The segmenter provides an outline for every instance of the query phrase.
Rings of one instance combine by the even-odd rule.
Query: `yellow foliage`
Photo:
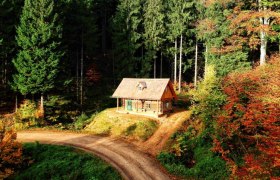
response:
[[[207,65],[206,67],[205,76],[203,80],[204,81],[199,82],[198,85],[197,89],[194,89],[190,90],[190,94],[192,97],[193,101],[198,102],[199,102],[208,97],[210,94],[213,88],[217,87],[217,85],[219,81],[217,77],[216,78],[216,74],[215,67],[212,65]]]
[[[16,133],[12,130],[6,131],[4,129],[0,129],[0,179],[3,179],[7,177],[13,173],[15,169],[19,167],[22,163],[23,162],[22,153],[22,145],[19,143],[15,141],[17,136],[16,137]]]

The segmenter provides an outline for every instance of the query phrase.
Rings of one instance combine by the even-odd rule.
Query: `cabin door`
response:
[[[127,100],[127,109],[128,111],[132,111],[132,100]]]

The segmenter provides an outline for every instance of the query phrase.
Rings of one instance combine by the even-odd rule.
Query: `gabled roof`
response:
[[[172,85],[169,79],[152,79],[132,78],[124,78],[119,85],[112,96],[114,98],[122,98],[150,100],[161,100],[165,90],[167,86],[169,86],[172,93],[174,99],[176,99],[177,98]],[[146,87],[142,88],[138,88],[143,86],[146,85]]]

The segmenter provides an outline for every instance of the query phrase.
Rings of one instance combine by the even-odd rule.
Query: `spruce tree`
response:
[[[142,45],[142,32],[141,23],[143,22],[142,13],[141,15],[142,10],[143,0],[121,0],[117,7],[117,11],[113,19],[112,27],[113,29],[113,34],[114,52],[116,59],[115,68],[116,66],[117,75],[120,77],[131,77],[137,76],[138,72],[137,69],[139,62],[142,59],[136,53]]]
[[[218,76],[221,77],[227,75],[229,72],[239,70],[246,69],[250,67],[250,62],[248,62],[248,53],[247,49],[237,46],[235,46],[234,41],[232,43],[231,39],[234,35],[233,30],[229,28],[231,23],[228,19],[228,15],[232,14],[232,3],[212,1],[207,2],[209,3],[202,4],[198,3],[198,8],[201,14],[201,16],[197,26],[197,38],[202,41],[204,41],[205,46],[205,67],[210,64],[215,66]]]
[[[40,93],[41,95],[41,109],[43,114],[43,94],[52,89],[58,72],[59,62],[63,54],[59,49],[61,34],[61,26],[58,21],[58,15],[53,12],[54,2],[53,0],[25,0],[24,6],[20,20],[20,24],[17,28],[17,38],[16,36],[17,43],[20,48],[16,58],[12,61],[17,71],[17,72],[13,77],[14,80],[13,87],[19,91],[22,95],[32,94],[32,95]]]
[[[177,41],[178,37],[180,37],[179,54],[179,78],[178,76],[179,82],[179,92],[181,89],[182,72],[182,68],[183,44],[183,36],[185,36],[185,34],[191,34],[192,29],[190,29],[191,25],[189,24],[193,23],[193,21],[195,18],[195,4],[193,0],[171,0],[167,2],[167,6],[168,14],[167,12],[168,26],[167,24],[168,30],[168,36],[170,40],[175,41],[175,50],[174,71],[174,80],[176,83],[177,77],[176,79],[177,73]]]
[[[144,31],[145,46],[147,51],[147,55],[145,57],[145,61],[142,68],[144,74],[147,76],[150,71],[152,66],[151,65],[152,59],[154,62],[154,78],[156,78],[156,65],[157,53],[161,47],[165,39],[164,34],[165,36],[165,20],[164,7],[163,0],[147,0],[144,6]]]
[[[2,41],[2,45],[0,48],[0,84],[2,85],[4,92],[7,92],[8,88],[8,81],[10,81],[12,68],[12,64],[11,59],[15,58],[16,44],[15,36],[16,34],[16,30],[15,26],[18,24],[19,18],[20,13],[23,2],[23,0],[1,0],[0,3],[0,34]]]

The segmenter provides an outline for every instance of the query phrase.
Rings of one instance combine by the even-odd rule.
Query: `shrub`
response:
[[[280,168],[280,163],[279,159],[280,155],[279,149],[280,125],[280,65],[279,56],[273,58],[272,63],[244,73],[233,73],[223,80],[223,90],[227,95],[227,102],[223,107],[224,113],[217,117],[217,138],[214,142],[215,146],[214,150],[220,153],[225,160],[231,165],[233,176],[242,176],[248,178],[252,177],[262,179],[267,179],[275,177],[277,173],[276,169]]]
[[[22,164],[23,163],[22,152],[22,148],[21,144],[15,141],[16,139],[16,133],[12,130],[5,131],[4,127],[3,129],[2,127],[0,130],[0,179],[2,179],[7,177],[14,173],[15,170],[19,168]]]
[[[90,118],[84,113],[82,113],[77,119],[74,123],[74,125],[75,129],[80,130],[86,127],[86,125],[88,125],[96,115],[97,114],[93,114]]]
[[[24,100],[23,102],[18,109],[14,117],[15,121],[15,126],[14,124],[15,129],[25,129],[30,127],[37,126],[43,124],[43,119],[42,119],[39,117],[40,113],[36,106],[35,102],[34,102],[30,100]]]
[[[208,132],[214,134],[214,129],[213,129],[215,122],[215,116],[220,113],[221,107],[226,101],[226,95],[222,92],[221,88],[220,79],[216,77],[216,72],[214,66],[208,66],[206,69],[206,75],[203,81],[199,82],[198,85],[197,90],[195,89],[190,91],[191,97],[192,95],[193,111],[194,115],[198,118],[202,120],[205,126],[205,132]]]
[[[48,123],[54,125],[54,124],[65,123],[70,123],[74,122],[79,113],[80,112],[76,110],[77,108],[77,106],[69,100],[62,96],[54,95],[50,96],[49,96],[47,100],[45,102],[45,118]]]
[[[197,89],[190,90],[190,95],[193,106],[193,118],[203,123],[202,129],[198,129],[194,124],[189,126],[186,132],[177,132],[173,137],[175,143],[170,151],[174,154],[166,153],[162,153],[157,157],[171,173],[189,178],[204,179],[225,179],[230,175],[225,161],[216,154],[211,151],[212,147],[213,139],[215,139],[215,121],[216,117],[221,111],[221,107],[226,101],[226,96],[222,91],[220,81],[220,79],[216,77],[216,72],[214,66],[208,66],[206,70],[206,75],[203,81],[199,82]]]
[[[117,171],[110,166],[102,160],[87,153],[78,150],[71,147],[58,146],[52,145],[45,145],[37,143],[26,143],[23,148],[24,156],[31,157],[35,161],[29,167],[23,168],[12,178],[15,179],[73,179],[111,179],[121,179],[121,178]]]

